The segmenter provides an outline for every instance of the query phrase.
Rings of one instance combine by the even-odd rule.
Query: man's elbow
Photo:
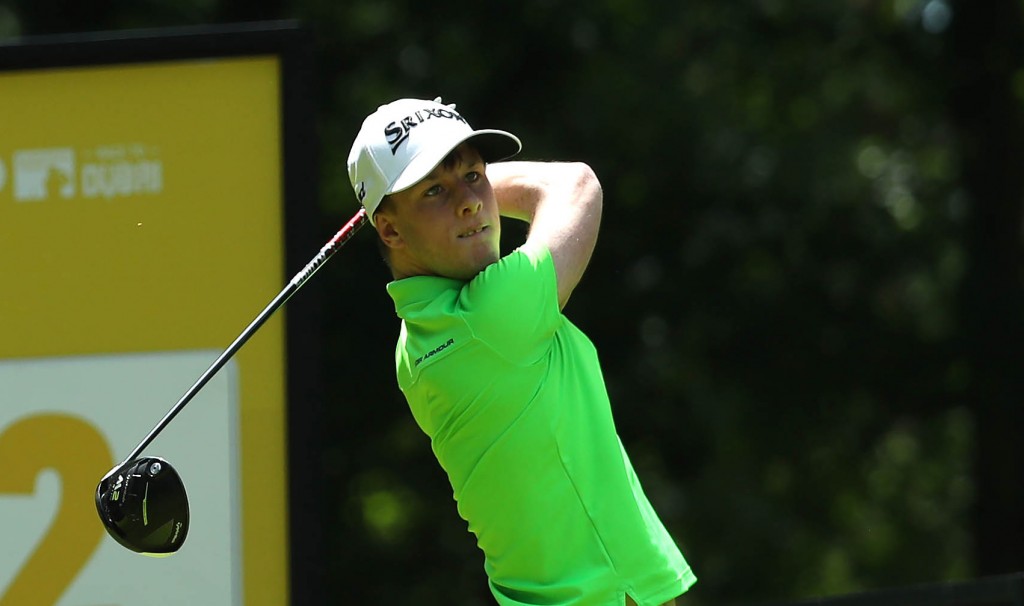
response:
[[[595,172],[588,164],[581,162],[575,162],[569,165],[573,173],[578,195],[574,197],[582,205],[586,206],[592,211],[600,212],[603,202],[603,190],[600,182]]]

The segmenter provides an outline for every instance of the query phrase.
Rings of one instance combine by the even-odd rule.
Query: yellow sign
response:
[[[126,551],[104,534],[91,495],[102,475],[131,450],[216,357],[284,285],[280,81],[279,59],[270,56],[0,73],[0,275],[4,284],[0,301],[0,515],[0,537],[0,606],[66,604],[284,604],[288,602],[284,331],[282,315],[272,318],[146,451],[175,463],[188,488],[193,517],[189,539],[177,555],[154,562]],[[209,584],[209,596],[194,590]]]

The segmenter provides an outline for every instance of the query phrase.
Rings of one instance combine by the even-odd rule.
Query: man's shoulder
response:
[[[561,321],[554,267],[547,249],[522,247],[488,267],[462,289],[459,299],[460,315],[476,338],[501,351],[519,363],[536,358],[553,336]]]
[[[530,247],[524,245],[500,259],[483,270],[462,288],[460,295],[460,302],[466,311],[475,311],[479,308],[488,308],[492,306],[504,308],[523,304],[523,299],[542,299],[552,292],[557,296],[557,286],[552,259],[548,248],[540,246]],[[555,304],[557,309],[557,298]]]

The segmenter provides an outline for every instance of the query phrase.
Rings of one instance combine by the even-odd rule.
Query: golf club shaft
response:
[[[144,439],[135,448],[132,452],[117,468],[121,468],[136,458],[206,384],[271,316],[342,246],[369,220],[364,208],[360,209],[336,234],[303,269],[292,278],[288,284],[259,314],[227,348],[185,393]]]

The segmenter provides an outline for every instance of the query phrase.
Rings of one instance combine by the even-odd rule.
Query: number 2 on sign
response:
[[[37,475],[45,469],[56,469],[62,480],[62,499],[53,521],[44,537],[16,575],[5,593],[0,594],[0,606],[17,606],[26,604],[53,605],[58,601],[90,558],[103,538],[103,527],[97,520],[92,498],[98,478],[96,470],[105,470],[113,466],[112,455],[106,442],[94,427],[79,418],[60,414],[42,414],[20,419],[0,434],[0,495],[31,495],[34,491]]]

